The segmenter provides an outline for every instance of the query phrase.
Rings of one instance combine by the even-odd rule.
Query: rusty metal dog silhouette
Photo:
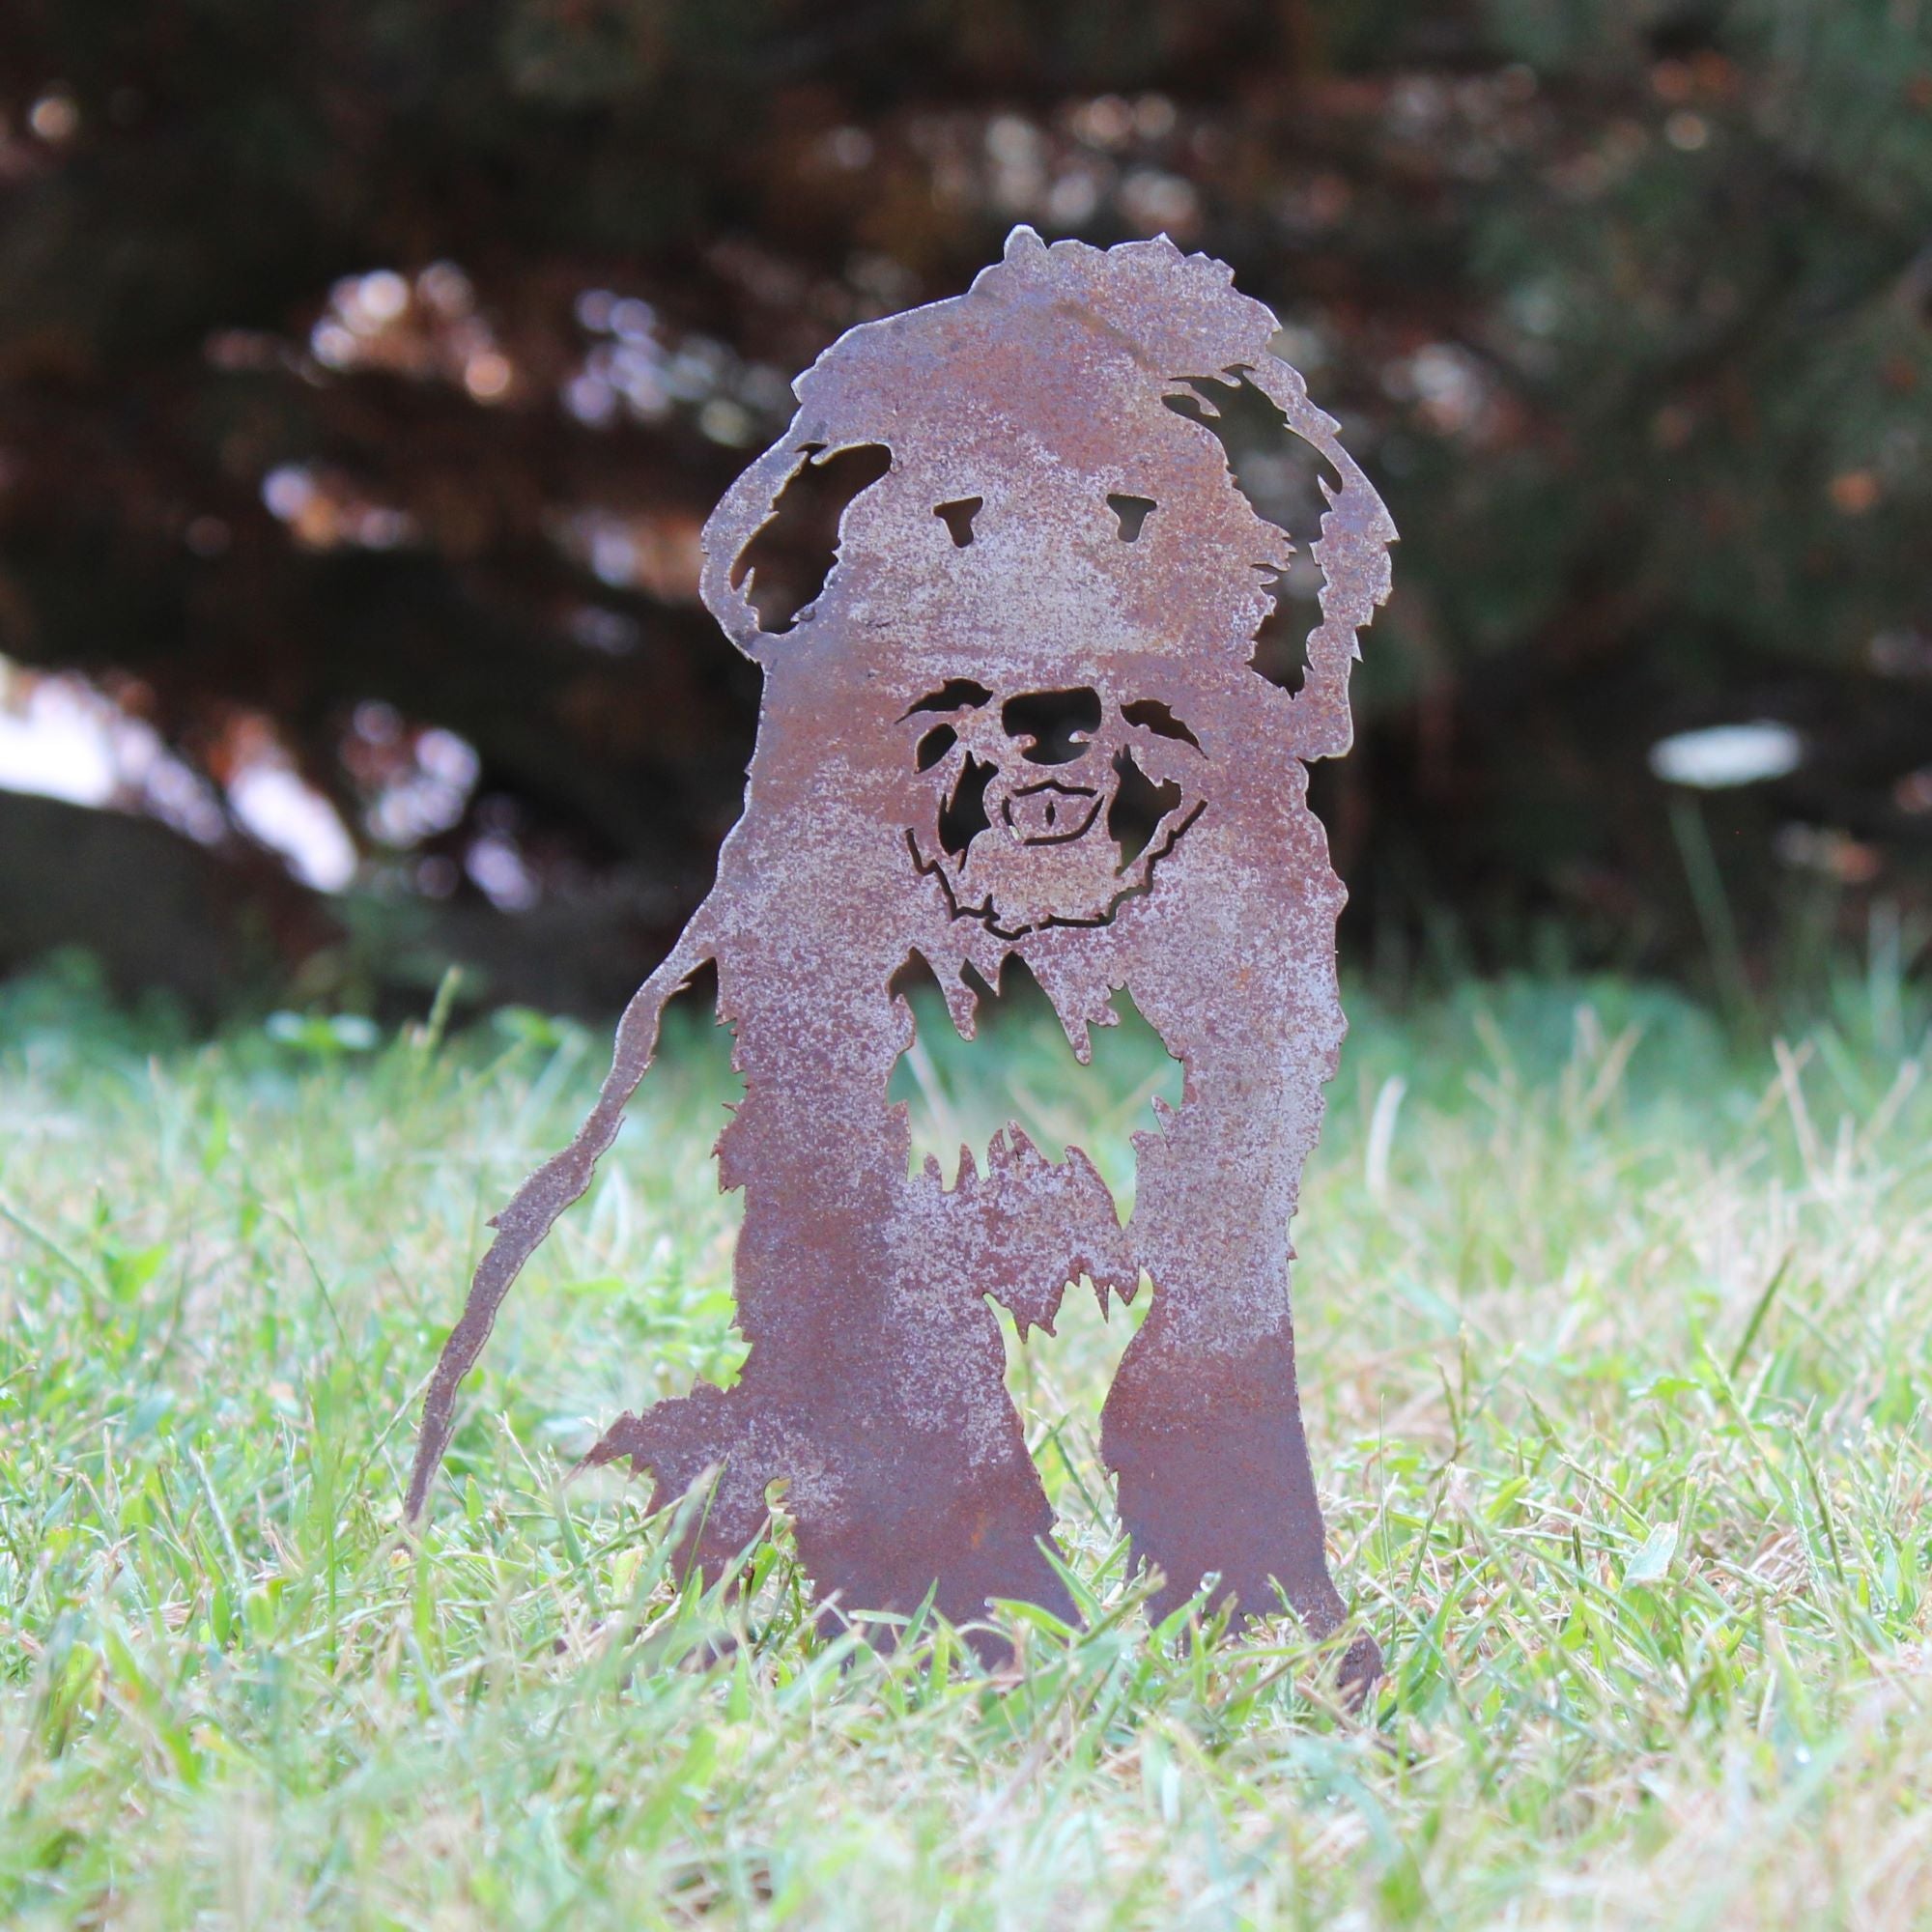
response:
[[[1242,1615],[1288,1605],[1321,1638],[1343,1626],[1299,1411],[1288,1286],[1290,1221],[1344,1030],[1333,960],[1341,891],[1306,795],[1306,761],[1346,752],[1355,639],[1388,591],[1391,521],[1295,372],[1271,353],[1275,317],[1234,290],[1227,267],[1160,240],[1103,250],[1019,231],[965,296],[851,329],[800,379],[792,426],[730,489],[705,528],[705,602],[766,679],[743,817],[723,845],[715,888],[624,1014],[609,1077],[577,1140],[528,1180],[505,1211],[430,1386],[408,1507],[417,1517],[451,1432],[456,1393],[517,1270],[590,1177],[651,1057],[665,1002],[710,961],[746,1094],[718,1146],[722,1186],[745,1190],[734,1295],[748,1352],[739,1378],[619,1419],[590,1455],[649,1472],[662,1504],[713,1473],[713,1492],[684,1553],[712,1575],[761,1533],[778,1478],[813,1587],[847,1609],[910,1610],[925,1598],[961,1622],[1007,1597],[1074,1613],[1049,1551],[1054,1519],[1007,1390],[996,1300],[1021,1330],[1049,1326],[1069,1285],[1152,1300],[1106,1399],[1101,1442],[1136,1558],[1159,1570],[1156,1614],[1187,1600],[1210,1574]],[[923,961],[969,1037],[978,995],[1016,957],[1044,990],[1081,1060],[1122,987],[1185,1070],[1181,1103],[1136,1139],[1136,1202],[1128,1224],[1082,1152],[1052,1163],[1012,1126],[955,1177],[911,1168],[908,1116],[886,1095],[914,1021],[895,985]],[[1251,663],[1293,547],[1238,488],[1213,418],[1235,389],[1261,397],[1321,462],[1320,615],[1292,693]],[[808,602],[777,594],[757,542],[793,494],[844,482],[831,572]],[[1380,1668],[1372,1640],[1357,1636],[1341,1670],[1358,1688]]]

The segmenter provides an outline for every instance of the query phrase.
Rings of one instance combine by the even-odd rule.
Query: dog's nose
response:
[[[1015,741],[1022,757],[1028,763],[1040,766],[1062,766],[1076,763],[1086,756],[1091,748],[1088,742],[1081,738],[1033,739],[1023,737]]]
[[[1002,724],[1026,761],[1038,765],[1065,765],[1086,756],[1092,735],[1100,725],[1103,709],[1098,694],[1089,687],[1024,694],[1008,700],[1002,708]]]

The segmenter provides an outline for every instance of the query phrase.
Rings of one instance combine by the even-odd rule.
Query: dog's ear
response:
[[[1311,403],[1301,374],[1273,354],[1210,374],[1181,376],[1168,386],[1163,402],[1214,436],[1224,447],[1232,479],[1261,522],[1302,540],[1321,578],[1319,596],[1308,585],[1290,603],[1286,546],[1271,587],[1275,607],[1256,637],[1254,668],[1290,691],[1298,724],[1293,750],[1299,757],[1339,755],[1348,750],[1352,735],[1348,697],[1350,668],[1359,654],[1356,638],[1390,592],[1389,546],[1397,539],[1393,520],[1359,467],[1341,445],[1337,422]],[[1299,466],[1282,463],[1285,447],[1305,459]],[[1313,623],[1304,639],[1297,635],[1303,623]]]
[[[753,659],[763,662],[773,643],[809,614],[835,568],[843,516],[857,497],[883,477],[891,467],[891,452],[881,443],[834,444],[800,434],[796,421],[792,432],[759,458],[734,483],[705,525],[701,539],[704,560],[700,590],[705,604],[736,645]]]
[[[1343,755],[1353,742],[1348,685],[1352,663],[1360,656],[1358,636],[1391,593],[1392,572],[1389,549],[1399,536],[1391,515],[1364,472],[1340,442],[1338,423],[1310,402],[1302,376],[1288,363],[1270,355],[1253,369],[1253,381],[1282,412],[1288,428],[1324,460],[1329,471],[1317,479],[1326,505],[1311,554],[1321,574],[1321,621],[1306,637],[1307,672],[1294,700],[1296,754],[1305,758]]]
[[[761,661],[767,639],[749,593],[748,572],[740,570],[741,557],[760,528],[771,518],[776,499],[793,473],[809,459],[809,447],[800,447],[786,439],[773,445],[736,479],[705,523],[700,539],[704,562],[699,585],[703,602],[729,638],[748,656]]]

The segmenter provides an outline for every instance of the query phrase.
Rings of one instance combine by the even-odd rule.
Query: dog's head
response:
[[[1209,417],[1229,383],[1258,393],[1325,462],[1327,509],[1313,553],[1325,581],[1299,706],[1308,724],[1283,752],[1309,757],[1347,746],[1346,674],[1356,633],[1386,590],[1387,515],[1293,370],[1271,354],[1275,317],[1234,290],[1228,269],[1161,241],[1102,250],[1019,231],[966,296],[850,330],[798,382],[799,411],[787,434],[738,481],[706,526],[705,600],[738,644],[803,691],[849,765],[885,763],[916,777],[904,834],[918,867],[941,882],[955,910],[1009,937],[1043,925],[1103,923],[1122,899],[1145,890],[1209,799],[1213,716],[1259,696],[1250,660],[1295,546],[1242,495]],[[792,500],[823,493],[836,476],[845,484],[823,578],[774,603],[783,554],[765,554]]]

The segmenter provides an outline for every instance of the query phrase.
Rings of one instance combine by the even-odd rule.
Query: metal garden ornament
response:
[[[1289,1605],[1318,1638],[1343,1627],[1299,1410],[1289,1294],[1290,1223],[1343,1034],[1333,931],[1344,895],[1306,796],[1308,761],[1347,752],[1355,640],[1389,589],[1390,518],[1295,372],[1270,351],[1279,325],[1217,262],[1159,240],[1101,250],[1019,230],[966,295],[851,329],[799,380],[792,425],[727,493],[705,527],[704,601],[766,680],[743,816],[723,845],[715,888],[622,1016],[609,1077],[575,1141],[531,1176],[503,1213],[430,1385],[407,1508],[417,1518],[450,1436],[456,1395],[519,1268],[588,1181],[654,1052],[663,1007],[708,961],[746,1094],[717,1148],[722,1186],[745,1190],[733,1287],[748,1353],[739,1378],[619,1418],[589,1456],[650,1473],[661,1505],[709,1477],[714,1487],[681,1555],[713,1576],[764,1530],[777,1479],[817,1596],[847,1610],[910,1610],[926,1598],[961,1623],[1003,1597],[1075,1614],[1049,1552],[1054,1518],[1007,1389],[996,1301],[1027,1331],[1050,1328],[1068,1286],[1152,1301],[1105,1401],[1101,1445],[1136,1558],[1159,1571],[1155,1614],[1186,1602],[1208,1575],[1241,1616]],[[1135,1138],[1136,1198],[1128,1223],[1082,1151],[1051,1162],[1013,1125],[950,1179],[933,1160],[910,1172],[908,1117],[887,1085],[914,1032],[904,976],[929,968],[962,1035],[1013,958],[1040,984],[1081,1061],[1122,987],[1184,1069],[1182,1102]],[[1324,504],[1311,549],[1322,584],[1297,689],[1272,683],[1251,662],[1294,545],[1238,488],[1214,418],[1235,395],[1260,398],[1321,460]],[[802,609],[761,593],[758,540],[797,493],[841,475],[848,491],[829,577]],[[1356,1636],[1340,1672],[1357,1692],[1380,1670],[1373,1640]]]

